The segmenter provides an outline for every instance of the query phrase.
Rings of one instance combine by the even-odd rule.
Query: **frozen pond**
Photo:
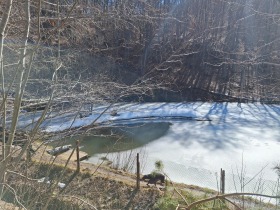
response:
[[[121,140],[117,137],[118,142],[129,145],[126,149],[115,145],[116,137],[101,137],[96,138],[86,137],[84,141],[84,150],[92,154],[89,162],[100,162],[100,157],[106,156],[109,160],[121,162],[122,156],[127,159],[134,160],[136,153],[140,153],[143,173],[150,173],[154,168],[154,161],[161,160],[164,164],[164,170],[173,181],[217,189],[217,184],[221,167],[226,171],[226,192],[241,191],[240,182],[244,185],[244,191],[256,192],[268,194],[274,194],[277,175],[273,169],[280,161],[280,105],[248,104],[226,103],[207,103],[198,102],[194,103],[146,103],[116,104],[98,119],[98,123],[116,126],[117,131],[113,129],[113,133],[127,137]],[[75,118],[71,115],[54,117],[46,121],[41,128],[46,131],[54,131],[91,124],[107,106],[95,107],[92,115],[82,119]],[[111,111],[117,112],[116,116],[109,115]],[[23,118],[21,124],[26,124]],[[252,182],[251,178],[256,176]],[[108,156],[106,151],[110,152]]]
[[[165,167],[164,170],[173,181],[197,185],[217,189],[217,179],[219,180],[220,169],[223,168],[226,172],[226,189],[228,192],[241,191],[240,178],[244,172],[244,179],[245,191],[256,192],[270,194],[273,192],[277,178],[276,172],[271,169],[277,164],[279,160],[280,143],[279,142],[280,136],[279,127],[265,124],[254,125],[235,122],[235,124],[228,124],[219,120],[207,121],[187,121],[171,121],[172,124],[164,135],[141,146],[132,150],[134,155],[138,152],[145,154],[141,161],[144,165],[142,173],[150,173],[154,168],[154,162],[158,160],[163,161]],[[105,153],[95,155],[88,160],[91,162],[100,162],[100,157],[107,156],[108,159],[114,161],[117,159],[130,157],[131,151],[129,150],[119,153],[111,153],[108,155]],[[141,133],[138,132],[136,141],[141,141]],[[250,179],[256,175],[259,175],[252,181]]]

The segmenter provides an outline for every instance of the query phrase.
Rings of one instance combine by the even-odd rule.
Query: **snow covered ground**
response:
[[[100,117],[97,122],[107,124],[105,123],[122,124],[136,122],[167,121],[172,123],[165,135],[147,144],[142,147],[147,155],[144,168],[143,173],[148,173],[153,170],[155,160],[162,160],[165,166],[164,170],[170,177],[174,181],[188,183],[216,189],[218,176],[222,167],[226,172],[226,191],[240,191],[240,185],[241,173],[244,173],[245,191],[251,191],[269,194],[273,194],[277,174],[271,169],[278,163],[280,163],[280,105],[248,104],[226,103],[210,103],[196,102],[194,103],[146,103],[116,104]],[[87,117],[74,119],[74,114],[70,114],[66,116],[54,117],[48,120],[43,124],[42,129],[49,132],[63,130],[71,127],[76,127],[92,123],[96,118],[106,107],[104,106],[94,107],[93,114]],[[31,120],[28,118],[21,118],[20,124],[25,125]],[[94,162],[102,155],[93,157],[89,160]],[[117,112],[118,116],[110,116],[111,112]],[[249,180],[256,175],[259,175],[252,181]],[[240,172],[243,166],[244,171]],[[264,179],[266,183],[262,185]]]

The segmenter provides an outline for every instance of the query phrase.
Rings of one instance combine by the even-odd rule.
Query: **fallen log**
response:
[[[71,149],[72,146],[70,145],[65,145],[63,146],[57,147],[53,149],[49,150],[47,150],[47,153],[51,155],[56,156],[65,152],[66,152]]]
[[[88,155],[86,155],[80,158],[79,157],[79,161],[87,160],[90,156]],[[77,161],[76,159],[75,161]]]
[[[27,105],[21,107],[21,109],[26,111],[28,112],[40,110],[44,110],[46,107],[48,103],[47,101],[43,101],[45,102],[34,103]]]

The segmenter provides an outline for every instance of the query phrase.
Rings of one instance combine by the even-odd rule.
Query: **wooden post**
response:
[[[80,163],[79,150],[79,140],[77,140],[76,143],[76,148],[77,162],[77,170],[79,173],[80,169]]]
[[[221,169],[220,185],[220,193],[223,194],[225,193],[225,170]]]
[[[136,171],[137,175],[136,186],[137,190],[140,190],[140,166],[139,157],[139,153],[137,153],[137,162],[136,160],[137,168],[137,173]]]

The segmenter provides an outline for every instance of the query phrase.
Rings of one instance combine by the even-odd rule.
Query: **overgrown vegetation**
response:
[[[163,210],[176,209],[179,203],[182,207],[186,206],[186,202],[190,203],[194,202],[198,200],[205,199],[210,196],[214,195],[213,191],[212,193],[207,193],[207,190],[203,191],[199,194],[196,193],[198,192],[191,192],[185,189],[180,189],[180,193],[181,195],[180,197],[176,191],[175,191],[173,187],[169,187],[166,191],[164,195],[157,202],[154,206],[154,210]],[[228,205],[224,202],[219,200],[211,202],[206,202],[196,207],[192,208],[192,210],[207,209],[219,210],[223,210],[230,209]],[[183,196],[185,200],[183,200],[181,196]]]
[[[34,59],[33,68],[30,73],[31,79],[27,84],[28,95],[38,97],[47,96],[51,91],[51,82],[54,66],[60,66],[56,76],[60,84],[56,86],[56,94],[60,96],[66,95],[87,102],[116,101],[114,100],[179,101],[193,100],[238,101],[242,102],[259,100],[272,103],[279,101],[279,73],[278,68],[280,60],[279,55],[278,22],[280,3],[276,0],[270,0],[266,2],[259,0],[225,0],[185,1],[178,0],[168,1],[159,1],[155,0],[147,1],[134,0],[128,1],[119,0],[107,1],[71,1],[58,4],[55,0],[39,2],[30,0],[30,31],[28,35],[27,44],[28,49],[33,49],[35,42],[39,44]],[[24,30],[22,23],[25,19],[16,14],[22,3],[14,0],[12,14],[10,18],[12,24],[8,24],[7,39],[5,52],[7,56],[4,61],[6,81],[11,81],[16,70],[10,63],[14,63],[12,58],[17,56],[16,49],[20,44],[20,37]],[[58,62],[52,62],[59,56]]]
[[[270,0],[266,2],[259,0],[226,0],[214,1],[210,0],[200,1],[195,0],[187,1],[176,0],[170,1],[141,1],[137,0],[127,1],[113,0],[115,1],[82,1],[77,4],[77,8],[66,21],[62,20],[63,27],[59,28],[50,24],[49,22],[56,24],[58,15],[55,7],[43,4],[46,11],[42,16],[42,24],[49,26],[44,28],[45,36],[43,41],[50,46],[54,46],[61,39],[60,45],[71,53],[69,49],[78,53],[74,53],[75,60],[68,59],[72,66],[60,72],[61,76],[67,71],[67,78],[72,78],[80,74],[85,83],[79,83],[78,88],[109,98],[119,98],[125,100],[138,99],[144,96],[143,100],[205,100],[250,101],[259,100],[267,102],[277,102],[279,98],[279,73],[277,69],[279,65],[279,41],[277,31],[279,27],[278,21],[280,3],[276,0]],[[110,96],[104,91],[92,91],[92,81],[100,81],[99,73],[102,73],[104,81],[103,90],[110,90]],[[60,6],[60,13],[64,14],[72,4]],[[112,82],[116,84],[114,89],[109,89]],[[82,68],[77,72],[77,65]],[[61,30],[61,36],[56,32]]]

